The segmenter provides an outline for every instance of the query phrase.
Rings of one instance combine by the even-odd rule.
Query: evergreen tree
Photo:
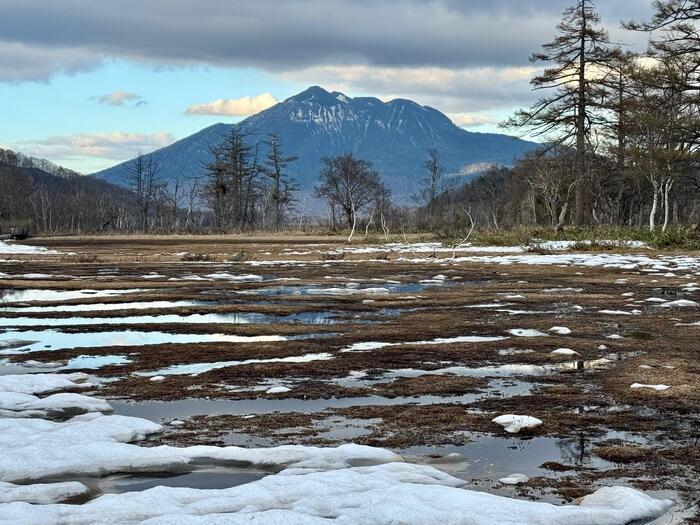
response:
[[[610,46],[607,33],[596,26],[601,22],[592,0],[578,0],[575,5],[565,10],[554,40],[543,45],[542,51],[531,56],[532,62],[544,62],[548,64],[543,73],[533,78],[531,83],[535,91],[546,90],[554,92],[540,99],[528,110],[522,110],[504,124],[508,126],[516,126],[528,128],[532,134],[545,139],[550,144],[574,146],[575,150],[576,189],[575,194],[575,224],[583,224],[590,221],[590,199],[586,158],[593,128],[601,122],[595,111],[600,107],[601,92],[600,67],[609,58]]]

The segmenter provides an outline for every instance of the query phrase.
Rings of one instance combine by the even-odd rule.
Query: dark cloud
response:
[[[46,79],[58,71],[77,71],[93,67],[104,59],[115,57],[158,65],[203,64],[226,66],[252,66],[277,72],[314,66],[362,64],[383,67],[438,67],[454,69],[487,66],[524,66],[529,54],[552,36],[561,11],[571,1],[561,0],[254,0],[53,0],[0,0],[0,80]],[[649,0],[601,0],[601,10],[614,38],[638,43],[644,40],[641,34],[624,34],[619,28],[620,19],[647,17]]]

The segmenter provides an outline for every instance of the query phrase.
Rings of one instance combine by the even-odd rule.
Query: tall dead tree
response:
[[[286,169],[289,164],[298,158],[295,156],[284,156],[278,136],[274,134],[270,134],[265,142],[269,149],[262,171],[270,180],[271,184],[270,197],[273,214],[273,222],[275,229],[279,229],[284,210],[291,206],[294,200],[294,193],[298,188],[294,180],[286,173]]]
[[[154,208],[157,196],[163,184],[160,180],[160,175],[162,168],[158,162],[154,160],[151,155],[145,156],[140,152],[135,160],[127,166],[126,177],[129,187],[133,194],[136,203],[139,209],[141,226],[144,232],[148,232],[150,226],[149,217]]]
[[[210,148],[213,159],[206,167],[205,178],[207,182],[203,190],[203,195],[205,200],[214,213],[216,227],[223,231],[234,229],[238,230],[251,224],[254,218],[255,201],[257,194],[255,186],[256,178],[260,170],[257,161],[257,149],[247,143],[248,134],[234,126],[221,144]]]

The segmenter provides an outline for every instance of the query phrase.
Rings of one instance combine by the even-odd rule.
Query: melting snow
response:
[[[531,429],[540,426],[543,422],[539,419],[530,416],[522,415],[502,415],[493,419],[492,422],[502,426],[507,433],[517,433],[524,429]]]
[[[577,351],[567,348],[560,348],[550,352],[553,355],[572,356],[577,355],[581,355]]]
[[[321,361],[330,360],[334,358],[332,354],[326,353],[317,353],[281,358],[259,359],[251,359],[236,361],[230,361],[206,363],[178,364],[151,372],[136,372],[135,375],[146,377],[153,377],[173,375],[187,375],[196,376],[214,370],[225,368],[254,364],[277,363],[304,363],[314,361]]]
[[[553,327],[548,330],[559,335],[570,335],[572,332],[570,328],[558,326]]]
[[[77,372],[70,374],[42,374],[8,375],[0,376],[0,392],[7,392],[29,394],[45,393],[60,390],[79,388],[86,388],[93,385],[84,382],[88,379],[87,374]]]
[[[32,524],[55,525],[69,522],[76,525],[124,523],[156,525],[238,525],[256,523],[267,525],[366,525],[446,523],[466,525],[622,525],[635,520],[650,519],[661,515],[672,505],[672,501],[655,499],[634,489],[623,487],[604,487],[582,499],[579,505],[558,506],[547,503],[518,500],[460,488],[463,482],[430,466],[398,463],[316,472],[289,470],[241,486],[218,490],[159,487],[142,492],[103,496],[80,506],[62,505],[35,506],[24,503],[13,503],[0,506],[0,523],[16,524],[21,518]]]
[[[689,300],[678,300],[672,301],[658,305],[665,308],[678,307],[696,307],[700,306],[700,304],[697,302]]]
[[[529,477],[525,475],[520,473],[515,473],[517,474],[512,474],[504,478],[500,478],[498,481],[503,484],[508,485],[517,485],[529,481]]]
[[[661,384],[656,385],[646,384],[635,383],[631,385],[630,384],[630,388],[635,389],[644,389],[646,388],[651,389],[657,391],[664,391],[670,389],[671,387],[667,385]]]
[[[57,503],[75,497],[84,495],[88,493],[90,489],[81,483],[75,482],[67,482],[46,484],[18,485],[4,482],[0,482],[0,503],[21,502],[43,504]],[[0,515],[0,523],[5,521]],[[23,521],[16,521],[17,525]]]
[[[0,254],[9,254],[13,255],[26,254],[32,255],[37,254],[55,254],[59,252],[42,247],[25,245],[20,245],[4,241],[0,241]]]
[[[548,335],[536,329],[512,329],[507,332],[518,337],[545,337]]]

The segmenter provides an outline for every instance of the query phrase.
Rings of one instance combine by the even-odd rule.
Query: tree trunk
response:
[[[664,189],[663,187],[664,195],[664,222],[662,227],[662,231],[665,232],[669,224],[670,214],[670,195],[671,189],[673,185],[673,179],[667,179],[664,184]]]
[[[585,95],[586,81],[585,77],[586,67],[586,38],[585,33],[587,29],[587,18],[585,8],[585,4],[581,2],[582,18],[579,57],[578,92],[576,123],[576,180],[577,182],[575,200],[575,223],[579,226],[585,224],[588,207],[587,204],[587,196],[588,186],[585,181],[586,177],[585,168],[585,150],[586,100]]]
[[[653,197],[652,206],[649,217],[649,227],[650,231],[655,231],[655,219],[658,207],[658,203],[659,189],[657,180],[652,180],[653,190]]]

